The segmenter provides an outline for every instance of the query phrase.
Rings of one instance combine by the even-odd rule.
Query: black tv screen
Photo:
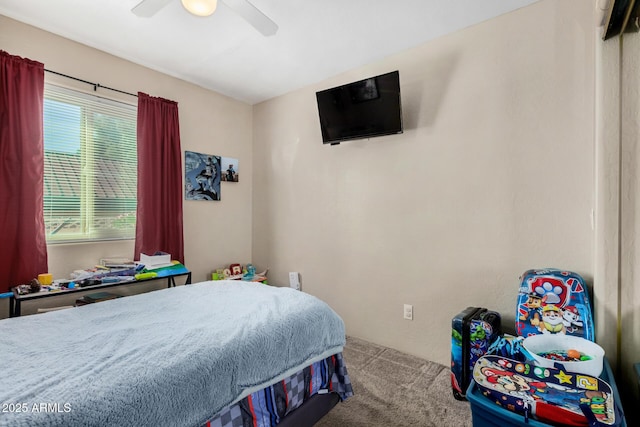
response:
[[[323,143],[328,144],[336,144],[347,140],[360,139],[392,134],[403,133],[402,113],[399,78],[399,71],[389,73],[369,78],[316,93]]]

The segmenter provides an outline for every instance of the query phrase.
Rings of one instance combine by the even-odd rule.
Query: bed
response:
[[[156,291],[69,309],[0,321],[0,356],[3,367],[0,384],[0,426],[221,426],[311,426],[339,401],[353,395],[342,353],[345,340],[344,323],[327,304],[312,296],[289,288],[279,288],[253,282],[211,281]]]

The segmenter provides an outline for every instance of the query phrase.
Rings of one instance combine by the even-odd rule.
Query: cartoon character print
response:
[[[490,342],[493,335],[493,328],[489,323],[481,320],[473,320],[469,326],[470,330],[469,341],[470,346],[469,351],[468,368],[472,370],[476,361],[485,354],[487,353]],[[457,391],[459,395],[463,394],[457,377],[461,375],[463,357],[462,356],[462,335],[454,328],[452,328],[452,346],[451,367],[452,373],[451,377],[453,389]]]
[[[522,397],[530,398],[536,400],[543,398],[548,398],[550,394],[565,393],[581,393],[581,391],[572,388],[549,382],[539,381],[533,381],[514,372],[510,371],[501,370],[489,367],[484,367],[480,370],[489,383],[501,385],[500,386],[512,395],[518,394]]]
[[[530,392],[531,389],[530,384],[525,378],[513,372],[501,370],[491,367],[482,367],[480,371],[487,381],[491,384],[497,385],[503,389],[510,395],[519,398],[526,402],[530,402],[534,400]]]
[[[528,294],[527,302],[523,305],[527,308],[527,311],[519,316],[519,319],[523,321],[528,320],[532,326],[537,327],[541,320],[541,314],[542,298],[538,293],[532,292]]]
[[[488,339],[492,333],[491,327],[486,322],[478,321],[473,321],[471,325],[470,344],[470,356],[469,360],[471,369],[475,361],[486,353],[488,348]],[[486,326],[490,330],[485,330]]]
[[[543,402],[558,408],[558,419],[567,420],[569,425],[579,425],[568,421],[575,420],[584,421],[584,416],[580,405],[584,403],[606,402],[608,398],[607,394],[599,390],[585,390],[574,385],[574,379],[572,375],[568,375],[562,371],[551,371],[547,368],[533,367],[525,363],[518,363],[512,360],[502,359],[489,361],[482,358],[478,363],[479,372],[474,372],[474,379],[486,389],[487,387],[514,398],[515,400],[501,398],[499,403],[509,409],[522,412],[528,406],[537,402]],[[565,375],[563,379],[567,385],[556,383],[559,374]]]
[[[503,389],[505,393],[520,400],[516,403],[518,407],[524,407],[526,402],[530,403],[543,398],[548,398],[561,390],[553,390],[552,384],[542,381],[536,381],[520,375],[516,372],[498,369],[494,367],[483,367],[480,372],[485,376],[488,383]],[[561,386],[559,388],[567,389]]]
[[[539,331],[546,334],[565,334],[566,330],[565,326],[563,322],[562,309],[554,305],[550,304],[546,305],[542,308],[542,320],[538,327]]]
[[[571,290],[571,283],[566,283],[561,279],[553,277],[546,277],[534,277],[529,283],[531,291],[542,299],[542,304],[552,304],[561,307],[565,306],[567,304]],[[570,282],[574,279],[570,279],[566,282]]]
[[[451,379],[453,390],[457,392],[461,397],[463,393],[461,386],[456,378],[461,376],[462,364],[462,336],[457,330],[452,328],[451,362]]]
[[[541,333],[581,335],[584,331],[579,309],[568,305],[572,297],[572,287],[577,283],[576,279],[570,277],[566,279],[545,275],[528,278],[520,291],[521,298],[516,325],[518,335],[525,336]],[[544,274],[543,270],[536,274]],[[565,313],[567,306],[569,311]],[[524,300],[526,294],[526,303]]]
[[[565,327],[566,332],[570,334],[581,334],[583,329],[584,324],[583,323],[577,307],[573,306],[568,306],[564,308],[562,315],[563,319],[563,323]]]

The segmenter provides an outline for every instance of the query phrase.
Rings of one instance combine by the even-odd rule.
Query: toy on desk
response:
[[[53,277],[52,274],[48,273],[43,273],[45,274],[39,274],[37,279],[40,284],[44,286],[46,286],[51,285],[53,281]]]
[[[33,278],[28,284],[22,284],[15,287],[16,291],[17,291],[18,295],[22,295],[31,293],[35,293],[39,292],[43,288],[38,280],[38,279]]]
[[[239,275],[243,274],[242,267],[240,264],[231,264],[229,267],[229,269],[231,273],[230,275]]]
[[[243,280],[250,280],[254,278],[256,272],[255,267],[251,264],[247,264],[246,268],[246,272],[243,276]]]
[[[223,269],[215,269],[217,270],[212,273],[212,280],[224,280],[226,277]]]
[[[250,262],[243,267],[239,264],[234,264],[230,265],[230,268],[219,268],[212,272],[211,277],[212,280],[231,280],[256,281],[266,284],[267,280],[266,278],[268,269],[258,273],[255,267]],[[233,274],[232,267],[234,268],[234,271],[241,271],[237,274]]]
[[[149,272],[147,273],[139,273],[134,276],[136,280],[140,280],[153,278],[158,276],[158,274],[154,272]]]
[[[568,372],[560,365],[556,367],[544,367],[497,356],[484,355],[475,363],[473,377],[483,395],[488,397],[497,404],[511,411],[522,414],[527,418],[532,416],[542,422],[564,425],[617,426],[621,424],[621,416],[617,416],[613,393],[610,385],[598,377]]]

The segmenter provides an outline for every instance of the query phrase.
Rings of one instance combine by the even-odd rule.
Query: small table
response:
[[[153,280],[167,279],[167,288],[176,286],[175,277],[186,276],[185,285],[191,284],[191,272],[182,270],[178,272],[167,272],[160,274],[156,277],[145,279],[129,281],[113,282],[104,283],[82,287],[78,287],[71,289],[63,289],[50,291],[46,290],[38,292],[25,294],[18,294],[17,289],[15,287],[10,290],[13,292],[12,305],[10,302],[10,317],[19,317],[21,314],[21,303],[25,301],[71,294],[72,293],[108,288],[116,286],[132,285]]]

